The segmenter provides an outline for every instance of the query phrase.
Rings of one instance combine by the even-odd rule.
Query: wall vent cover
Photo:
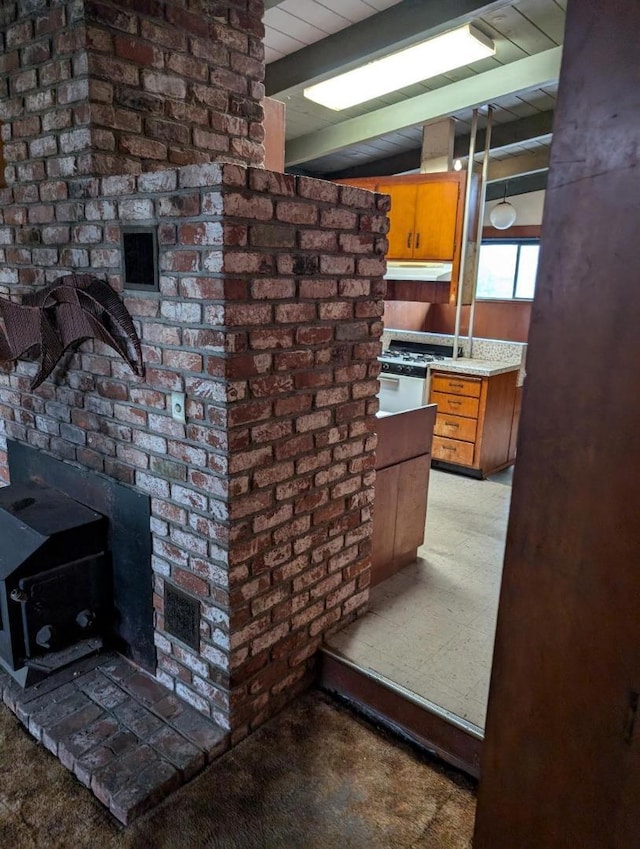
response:
[[[198,652],[200,648],[200,603],[171,585],[165,582],[165,631],[178,639]]]

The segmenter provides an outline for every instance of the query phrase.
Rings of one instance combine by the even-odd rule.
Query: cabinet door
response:
[[[376,472],[374,505],[373,512],[372,550],[371,558],[372,562],[371,585],[373,586],[393,574],[393,561],[396,527],[396,520],[399,474],[400,464]]]
[[[413,259],[452,261],[454,257],[456,226],[460,189],[460,182],[436,181],[417,184],[415,212],[415,230]]]
[[[399,470],[394,560],[397,567],[414,559],[416,549],[423,544],[425,533],[425,524],[431,455],[426,454],[400,464]]]
[[[416,184],[395,184],[380,182],[377,187],[377,192],[391,195],[391,208],[389,214],[390,226],[387,236],[389,243],[387,259],[414,259],[415,230],[416,200],[417,188]]]

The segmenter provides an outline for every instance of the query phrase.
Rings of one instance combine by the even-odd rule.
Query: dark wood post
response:
[[[640,846],[640,721],[636,721],[640,675],[640,4],[637,0],[570,0],[544,222],[538,288],[533,308],[527,378],[504,573],[474,849],[628,849]]]

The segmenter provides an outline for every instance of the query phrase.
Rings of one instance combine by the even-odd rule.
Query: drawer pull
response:
[[[460,382],[455,382],[449,381],[449,386],[453,388],[464,388],[464,384]]]
[[[448,403],[451,406],[461,406],[462,402],[460,401],[448,400],[447,404]]]
[[[445,426],[452,428],[459,428],[459,424],[458,423],[448,422],[444,422]]]
[[[379,375],[379,380],[394,384],[398,384],[400,383],[400,379],[399,378],[384,376],[386,375]]]
[[[457,452],[457,450],[455,447],[444,445],[443,445],[440,447],[444,450],[453,452]]]

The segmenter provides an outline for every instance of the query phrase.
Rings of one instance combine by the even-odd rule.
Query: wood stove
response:
[[[0,664],[18,681],[25,686],[99,648],[112,611],[110,565],[108,549],[108,519],[54,488],[32,482],[0,488]]]

